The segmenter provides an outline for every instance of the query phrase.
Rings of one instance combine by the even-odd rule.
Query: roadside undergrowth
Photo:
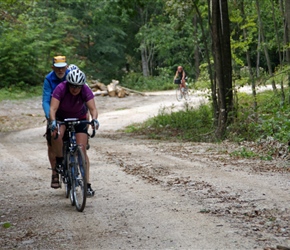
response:
[[[285,147],[288,152],[288,142],[290,139],[290,115],[289,111],[290,105],[288,102],[281,102],[281,95],[272,91],[267,91],[257,94],[257,108],[255,112],[254,107],[254,100],[252,96],[241,92],[238,97],[238,103],[235,104],[237,111],[232,123],[227,127],[226,140],[235,143],[240,144],[246,142],[254,142],[257,147],[262,145],[268,150],[257,153],[252,143],[250,147],[244,146],[231,154],[232,157],[253,158],[258,158],[264,160],[270,160],[279,155],[279,146],[275,148],[267,147],[267,143],[278,145],[283,148],[283,157],[285,157]],[[218,142],[215,136],[215,129],[213,124],[212,111],[210,104],[203,104],[196,108],[190,108],[186,104],[183,110],[177,111],[161,109],[158,115],[148,120],[141,124],[134,124],[126,128],[126,132],[145,136],[146,138],[164,140],[172,140],[198,142]]]

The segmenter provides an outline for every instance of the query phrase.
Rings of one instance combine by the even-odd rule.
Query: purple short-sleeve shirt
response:
[[[75,96],[70,93],[69,88],[67,81],[64,81],[57,86],[53,92],[52,97],[53,97],[60,101],[60,104],[56,114],[57,119],[62,120],[66,118],[73,118],[84,119],[86,118],[87,108],[85,104],[85,103],[94,98],[94,94],[91,90],[86,84],[82,86],[82,88],[79,94]]]

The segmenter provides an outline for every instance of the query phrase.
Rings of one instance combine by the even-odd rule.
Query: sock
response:
[[[64,157],[56,157],[56,161],[57,165],[61,165],[63,162]]]

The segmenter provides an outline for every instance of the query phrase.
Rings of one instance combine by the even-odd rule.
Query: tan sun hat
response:
[[[66,59],[66,57],[64,56],[55,56],[53,59],[53,66],[58,67],[63,67],[67,66]]]

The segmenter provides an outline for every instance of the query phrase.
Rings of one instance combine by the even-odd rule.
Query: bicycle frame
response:
[[[176,91],[176,99],[179,101],[181,101],[183,97],[187,102],[189,99],[189,89],[187,83],[186,84],[186,89],[185,87],[183,91],[182,92],[181,84],[178,84]]]
[[[80,212],[82,212],[85,206],[86,200],[86,190],[87,186],[86,175],[86,162],[83,151],[78,145],[76,140],[76,136],[75,125],[82,123],[91,124],[91,122],[84,120],[79,120],[74,118],[64,119],[64,122],[58,122],[58,126],[65,125],[66,127],[63,144],[64,168],[65,175],[64,181],[66,189],[66,198],[70,197],[71,204],[76,206],[76,209]],[[87,135],[94,138],[95,133],[94,129],[92,135]],[[79,199],[77,194],[81,194],[81,198]]]

